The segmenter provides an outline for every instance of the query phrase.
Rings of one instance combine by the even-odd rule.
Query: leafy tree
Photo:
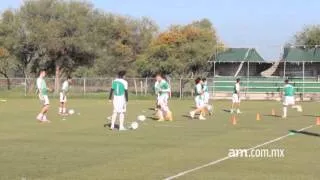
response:
[[[139,57],[139,61],[137,62],[138,70],[142,76],[149,76],[157,72],[161,72],[175,76],[189,76],[193,77],[195,74],[199,74],[204,72],[208,69],[207,62],[214,52],[214,49],[222,44],[218,40],[215,30],[209,20],[203,19],[184,26],[176,25],[172,26],[166,31],[159,34],[150,45],[145,53]]]
[[[298,32],[295,36],[295,44],[298,45],[305,45],[309,47],[315,46],[316,45],[320,45],[320,25],[311,25],[313,26],[308,26],[304,28],[301,32]]]
[[[7,80],[7,89],[10,90],[11,88],[11,84],[9,76],[9,73],[14,69],[16,65],[14,59],[10,55],[7,49],[3,48],[0,48],[0,74],[4,76]]]

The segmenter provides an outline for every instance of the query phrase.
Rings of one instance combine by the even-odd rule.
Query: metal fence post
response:
[[[179,94],[181,100],[182,98],[182,79],[180,77],[179,88]]]
[[[83,81],[83,94],[85,97],[86,93],[86,78],[84,78]]]
[[[27,80],[28,79],[24,78],[24,83],[25,85],[24,92],[25,90],[24,95],[27,96]]]

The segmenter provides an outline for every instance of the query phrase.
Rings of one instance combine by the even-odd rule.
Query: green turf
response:
[[[191,120],[185,116],[194,104],[192,100],[176,100],[169,102],[174,113],[175,121],[159,123],[149,119],[141,123],[138,130],[122,132],[111,131],[103,127],[107,117],[111,112],[111,104],[105,100],[91,99],[70,99],[69,106],[75,109],[78,114],[68,117],[65,122],[56,114],[58,102],[52,99],[50,115],[51,124],[39,124],[34,119],[39,108],[39,102],[35,99],[10,99],[5,103],[0,102],[0,179],[17,180],[25,179],[58,180],[64,180],[75,179],[79,180],[96,179],[162,179],[176,174],[182,171],[202,165],[226,156],[229,148],[248,148],[290,133],[290,130],[297,130],[307,126],[315,124],[315,117],[319,111],[319,104],[315,102],[303,103],[305,111],[300,114],[289,109],[289,118],[285,120],[277,117],[269,116],[272,108],[276,109],[278,114],[281,107],[280,102],[256,101],[243,101],[242,106],[243,114],[237,117],[237,125],[233,126],[230,121],[231,115],[223,110],[229,107],[229,101],[215,101],[215,115],[210,117],[205,121]],[[230,159],[215,165],[204,168],[181,177],[180,179],[280,179],[319,179],[318,171],[320,167],[319,161],[320,137],[295,133],[280,141],[268,145],[262,148],[278,148],[285,149],[285,158],[244,158]],[[151,117],[153,111],[149,110],[153,105],[154,101],[142,100],[129,102],[126,123],[133,121],[137,115],[144,114]],[[320,127],[314,126],[306,131],[319,133]],[[256,121],[256,113],[261,113],[261,121]]]

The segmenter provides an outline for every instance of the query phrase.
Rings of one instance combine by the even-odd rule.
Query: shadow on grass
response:
[[[305,114],[302,116],[309,117],[314,117],[315,118],[320,116],[315,115],[311,115]]]
[[[107,127],[110,128],[111,127],[111,123],[104,124],[104,127],[107,128]],[[119,125],[115,124],[115,129],[119,129]]]
[[[303,131],[289,130],[289,132],[293,133],[306,135],[316,137],[320,137],[320,134],[307,131]]]
[[[149,116],[146,118],[156,121],[158,121],[158,118],[150,116]]]
[[[281,118],[281,116],[279,115],[273,115],[267,114],[263,114],[263,116],[268,117],[274,117]]]
[[[229,113],[231,113],[231,110],[229,109],[222,109],[222,111]]]

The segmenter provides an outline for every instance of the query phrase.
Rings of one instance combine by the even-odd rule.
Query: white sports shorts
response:
[[[168,106],[168,100],[169,96],[166,94],[158,96],[158,97],[157,101],[158,99],[158,104],[159,106],[164,107]]]
[[[65,95],[64,97],[64,95],[61,91],[60,93],[60,97],[59,100],[60,98],[60,103],[66,103],[67,101],[67,96]]]
[[[203,108],[205,106],[204,97],[200,95],[197,95],[195,98],[196,107],[199,108]]]
[[[207,92],[205,92],[204,95],[204,102],[205,104],[209,104],[210,94]]]
[[[241,101],[239,96],[237,95],[239,94],[233,94],[232,97],[232,102],[235,103],[240,103],[240,101]]]
[[[113,101],[113,112],[118,113],[122,113],[126,112],[126,103],[125,96],[114,96]]]
[[[290,105],[295,105],[295,100],[294,96],[285,96],[283,100],[283,105],[287,106]]]
[[[47,95],[43,95],[39,94],[39,97],[41,104],[45,105],[49,105],[50,104],[49,99]]]

